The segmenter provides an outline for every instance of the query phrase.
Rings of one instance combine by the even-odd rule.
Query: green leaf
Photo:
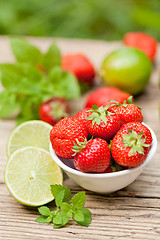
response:
[[[84,220],[84,216],[82,211],[80,210],[75,210],[72,216],[73,219],[77,222],[83,222]]]
[[[71,209],[71,205],[69,203],[63,202],[61,205],[61,210],[65,212],[69,212]]]
[[[57,207],[59,207],[63,201],[65,192],[65,190],[61,190],[56,196],[55,201]]]
[[[13,90],[12,91],[12,92],[16,91],[17,83],[18,85],[21,80],[22,76],[22,72],[21,67],[14,64],[2,64],[0,65],[1,75],[1,82],[4,88],[9,89]]]
[[[66,213],[62,211],[63,212],[59,212],[53,219],[53,223],[57,225],[61,225],[59,227],[66,225],[70,218],[70,216],[66,216],[68,215]]]
[[[19,110],[19,104],[13,103],[8,104],[10,105],[2,106],[0,104],[0,118],[6,118],[10,116],[15,112],[18,110]]]
[[[50,223],[52,221],[52,217],[51,216],[47,217],[46,217],[42,215],[36,219],[35,218],[35,222],[42,223]]]
[[[1,74],[1,80],[3,85],[8,91],[13,92],[20,94],[24,94],[31,95],[39,94],[42,91],[43,77],[42,73],[41,73],[36,69],[28,64],[2,64],[1,66],[0,64]]]
[[[20,100],[21,107],[21,111],[17,118],[17,123],[21,123],[21,122],[34,119],[38,119],[38,113],[39,105],[41,101],[39,97],[40,96],[33,96],[27,97],[29,96],[23,96],[23,99]]]
[[[48,217],[49,215],[50,217],[50,209],[48,207],[44,206],[40,207],[39,206],[38,210],[40,213],[41,214],[44,216]]]
[[[39,63],[41,63],[42,59],[42,55],[39,49],[25,40],[26,39],[16,38],[11,38],[10,41],[10,45],[13,53],[15,57],[18,62],[27,62],[31,64],[35,65]]]
[[[54,223],[53,228],[55,229],[59,229],[57,228],[63,227],[63,224],[56,224]]]
[[[76,209],[80,209],[84,206],[86,201],[85,192],[80,192],[76,194],[72,197],[71,202]]]
[[[83,221],[78,221],[74,219],[77,223],[83,226],[84,226],[88,227],[91,222],[92,219],[90,210],[85,208],[81,208],[83,209],[80,209],[81,213],[83,213],[84,219]]]
[[[50,214],[50,216],[54,217],[56,215],[56,211],[51,211]]]
[[[20,106],[16,99],[16,98],[15,94],[11,93],[6,90],[5,90],[0,93],[0,118],[5,118],[9,116],[11,116],[11,114],[16,113],[18,111],[19,111]]]
[[[43,59],[43,65],[45,70],[49,72],[50,70],[56,66],[61,66],[61,54],[59,49],[56,44],[53,43],[49,48],[47,52],[44,54]]]
[[[71,192],[69,188],[68,190],[68,188],[64,186],[59,184],[54,184],[56,185],[51,185],[51,190],[52,194],[54,197],[55,199],[57,195],[60,191],[65,190],[65,192],[64,196],[63,201],[68,201],[70,198]]]
[[[53,91],[56,96],[61,97],[68,99],[80,98],[80,87],[78,81],[74,75],[68,72],[62,71],[61,68],[57,67],[56,67],[51,70],[49,75],[49,79],[52,84],[52,86],[50,89],[50,91]]]

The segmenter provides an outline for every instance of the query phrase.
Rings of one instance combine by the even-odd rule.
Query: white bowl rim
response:
[[[157,138],[154,132],[148,125],[143,122],[142,124],[146,126],[150,131],[153,139],[150,150],[146,159],[140,166],[133,168],[131,168],[120,171],[108,173],[84,173],[78,170],[72,168],[64,164],[61,160],[56,154],[52,147],[51,141],[50,144],[50,153],[55,162],[65,171],[69,172],[75,175],[82,176],[90,178],[106,178],[115,177],[123,175],[127,175],[133,173],[142,168],[151,160],[156,151],[157,147]]]

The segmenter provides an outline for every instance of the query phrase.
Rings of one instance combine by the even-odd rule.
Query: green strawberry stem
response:
[[[133,97],[131,94],[130,98],[129,96],[127,100],[128,101],[124,100],[123,104],[117,101],[111,100],[109,101],[112,102],[114,103],[112,104],[111,107],[116,106],[117,107],[122,106],[126,107],[130,104],[133,104]],[[141,111],[141,108],[136,105],[134,106],[137,106]]]
[[[60,101],[57,101],[50,103],[51,111],[50,110],[49,115],[54,116],[54,118],[58,121],[63,117],[67,117],[70,115],[66,112],[66,108],[64,104],[59,102]]]
[[[92,107],[93,110],[89,110],[85,112],[91,112],[93,113],[86,118],[88,120],[92,120],[92,126],[93,124],[93,127],[96,122],[99,126],[102,120],[107,126],[107,116],[116,114],[114,113],[112,113],[108,111],[109,105],[109,104],[104,107],[102,106],[98,108],[98,107],[95,103]]]
[[[122,142],[124,143],[124,147],[129,147],[131,148],[129,152],[128,156],[133,156],[137,152],[144,155],[144,147],[149,147],[150,145],[145,143],[146,139],[146,136],[143,135],[143,132],[140,132],[139,134],[135,131],[131,129],[129,129],[128,134],[122,134],[122,138],[123,138]]]
[[[81,142],[77,139],[76,138],[76,142],[77,143],[73,142],[74,146],[73,145],[72,151],[75,153],[71,156],[74,156],[85,148],[87,144],[88,143],[87,138],[84,138],[82,137],[84,141],[85,142]]]

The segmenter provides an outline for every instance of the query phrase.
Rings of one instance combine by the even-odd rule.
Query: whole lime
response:
[[[100,74],[102,78],[105,85],[111,85],[119,88],[133,95],[136,95],[142,92],[147,84],[151,75],[152,67],[151,61],[149,59],[143,52],[137,49],[128,47],[123,47],[113,52],[106,57],[103,62],[100,70]]]

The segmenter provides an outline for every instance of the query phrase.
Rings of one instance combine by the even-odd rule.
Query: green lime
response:
[[[52,128],[52,126],[47,123],[44,122],[39,120],[34,120],[30,121],[27,121],[21,124],[13,130],[14,131],[10,134],[7,145],[7,153],[8,157],[15,151],[18,149],[23,148],[29,146],[39,147],[49,151],[49,137],[50,131]]]
[[[6,163],[5,170],[5,182],[9,191],[16,200],[21,203],[25,205],[32,206],[39,206],[47,203],[53,200],[53,196],[50,190],[50,185],[55,184],[62,184],[63,177],[62,176],[62,172],[60,168],[53,160],[49,152],[46,151],[46,150],[34,147],[25,147],[14,152],[11,156]]]
[[[113,52],[108,56],[107,56],[103,62],[101,67],[100,74],[102,78],[105,85],[111,85],[119,88],[131,94],[136,95],[142,92],[147,84],[149,80],[151,74],[152,66],[151,62],[147,56],[141,51],[137,49],[128,47],[123,47]]]

